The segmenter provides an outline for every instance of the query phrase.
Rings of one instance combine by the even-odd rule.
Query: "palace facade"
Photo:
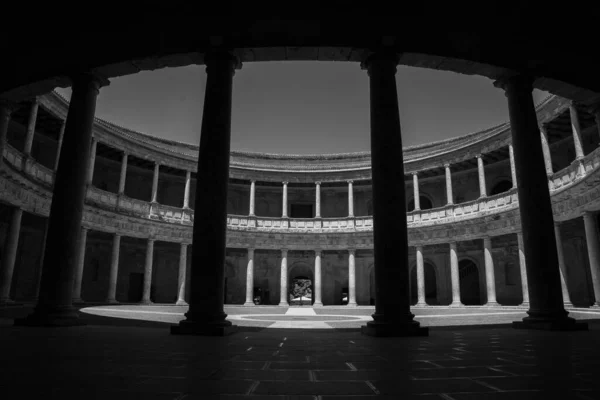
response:
[[[224,304],[288,305],[293,299],[288,295],[296,279],[310,279],[312,306],[362,306],[375,304],[373,237],[373,201],[370,153],[311,155],[284,155],[231,151],[227,195],[227,239]],[[510,124],[506,123],[485,130],[434,143],[403,148],[408,228],[411,303],[415,306],[461,306],[465,305],[528,306],[527,280]],[[93,135],[72,299],[79,303],[167,303],[186,304],[196,193],[213,197],[212,191],[196,191],[198,146],[153,137],[97,118],[93,121]],[[54,91],[20,103],[10,115],[0,166],[0,247],[1,256],[0,303],[36,301],[40,288],[44,249],[54,181],[69,103]],[[600,203],[600,111],[552,94],[536,106],[547,179],[552,204],[555,232],[545,232],[556,237],[564,306],[600,306],[600,243],[598,230]]]

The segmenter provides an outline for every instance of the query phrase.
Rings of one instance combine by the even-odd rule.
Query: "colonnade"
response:
[[[410,311],[407,220],[405,199],[403,154],[395,76],[398,57],[392,50],[378,49],[367,56],[361,65],[369,75],[372,173],[374,220],[373,228],[376,292],[376,303],[372,321],[363,326],[363,333],[378,336],[427,335],[427,329],[421,327]],[[193,235],[189,309],[184,320],[172,328],[172,333],[222,335],[235,331],[223,310],[227,186],[229,171],[232,89],[234,71],[242,65],[228,50],[214,49],[205,54],[207,79],[198,163],[195,216]],[[86,183],[89,184],[93,118],[99,88],[109,83],[105,78],[89,73],[71,76],[73,90],[65,126],[61,153],[56,171],[38,302],[32,314],[14,323],[24,325],[76,325],[82,322],[72,305],[73,283],[78,279],[82,237],[81,225]],[[532,96],[532,78],[524,75],[513,75],[500,78],[493,84],[505,90],[508,101],[512,135],[512,154],[521,212],[522,247],[526,262],[525,273],[528,290],[529,316],[514,327],[542,329],[586,329],[587,325],[575,322],[564,309],[556,237],[545,233],[554,228],[543,148]],[[480,195],[485,196],[485,178],[482,158],[478,157]],[[127,159],[127,153],[123,158],[119,191],[123,193]],[[3,263],[3,297],[11,271],[7,264]],[[451,266],[457,264],[456,243],[450,243]],[[12,240],[18,236],[19,217],[13,217]],[[4,139],[7,127],[5,110],[0,113]],[[284,270],[287,284],[287,256],[282,258],[282,287]],[[457,268],[451,268],[453,288],[457,283]],[[146,269],[152,267],[151,250],[146,255]],[[577,155],[582,154],[580,137],[575,139]],[[287,182],[283,182],[283,202],[287,204]],[[111,266],[110,278],[116,282],[116,267]],[[586,217],[586,230],[591,229],[593,220]],[[32,135],[28,130],[25,148],[26,152]],[[120,244],[120,236],[115,234],[114,249]],[[349,204],[352,198],[352,183],[349,181]],[[461,301],[453,289],[453,303]],[[109,289],[108,300],[114,300],[114,291]],[[449,166],[446,167],[447,182],[451,182]],[[598,259],[597,246],[590,258]],[[573,124],[573,132],[581,132],[577,124]],[[489,239],[486,248],[486,261],[489,257]],[[153,240],[149,238],[148,249],[153,247]],[[488,296],[491,292],[493,285],[488,284]],[[451,195],[451,185],[447,185],[447,193]],[[485,275],[492,281],[488,268]],[[288,216],[285,206],[282,217]],[[418,192],[418,177],[414,178]],[[149,299],[144,288],[144,299]]]

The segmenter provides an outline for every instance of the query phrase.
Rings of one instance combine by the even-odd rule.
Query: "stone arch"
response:
[[[505,177],[500,177],[496,179],[495,179],[494,183],[491,187],[489,194],[491,196],[509,191],[513,188],[513,183],[511,178]]]
[[[419,197],[420,207],[421,210],[426,210],[431,209],[434,207],[434,203],[431,196],[426,193],[419,193]],[[413,198],[412,196],[407,205],[407,209],[410,213],[410,211],[414,211],[415,207],[414,196]]]
[[[480,266],[473,258],[464,256],[459,259],[458,265],[459,269],[459,282],[461,303],[468,305],[482,305],[483,301],[481,293],[482,283],[481,284],[482,272]]]
[[[427,258],[424,258],[425,298],[427,305],[435,305],[439,304],[438,295],[438,290],[439,274],[438,267],[435,262]],[[410,265],[410,282],[411,304],[416,304],[418,299],[418,292],[416,270],[416,261]]]

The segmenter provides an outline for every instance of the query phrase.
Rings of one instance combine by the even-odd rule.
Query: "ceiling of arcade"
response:
[[[68,24],[54,24],[43,40],[31,40],[30,35],[13,35],[10,20],[2,26],[3,36],[11,38],[0,43],[3,61],[0,67],[0,91],[3,97],[18,100],[47,92],[57,86],[69,86],[67,74],[74,71],[90,70],[109,78],[160,68],[203,63],[203,55],[209,48],[219,45],[234,49],[243,62],[279,60],[312,60],[360,62],[368,53],[368,49],[387,47],[400,54],[400,64],[480,75],[493,79],[517,71],[537,77],[533,86],[561,96],[587,103],[599,100],[600,82],[592,38],[596,37],[596,18],[594,13],[575,12],[576,7],[560,7],[561,18],[577,22],[577,40],[569,30],[558,32],[550,28],[541,27],[539,21],[553,21],[558,11],[548,4],[538,7],[525,3],[491,1],[476,7],[470,3],[462,5],[456,3],[436,5],[435,13],[428,7],[417,5],[403,6],[403,14],[366,17],[363,9],[354,9],[346,3],[338,4],[335,16],[329,16],[320,8],[321,18],[295,18],[272,16],[267,12],[253,19],[260,7],[253,3],[248,13],[211,15],[188,9],[161,6],[160,11],[149,6],[136,10],[134,19],[123,10],[112,14],[108,23],[105,15],[91,15]],[[572,13],[574,18],[564,16]]]

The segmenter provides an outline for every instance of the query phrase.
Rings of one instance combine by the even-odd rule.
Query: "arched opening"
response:
[[[512,189],[513,185],[511,181],[507,180],[503,180],[494,185],[490,192],[490,196],[506,192]]]
[[[313,273],[311,267],[307,264],[303,262],[298,262],[293,264],[289,271],[288,294],[288,301],[290,306],[294,305],[301,306],[311,305],[314,303],[313,288]]]
[[[466,305],[481,305],[480,287],[479,280],[479,272],[476,264],[472,261],[468,259],[464,259],[459,262],[459,270],[460,292],[461,302]]]
[[[420,208],[421,210],[425,210],[432,209],[433,207],[432,201],[427,197],[422,195],[419,196],[420,204]],[[414,198],[409,201],[407,208],[409,212],[415,210],[415,207]]]

